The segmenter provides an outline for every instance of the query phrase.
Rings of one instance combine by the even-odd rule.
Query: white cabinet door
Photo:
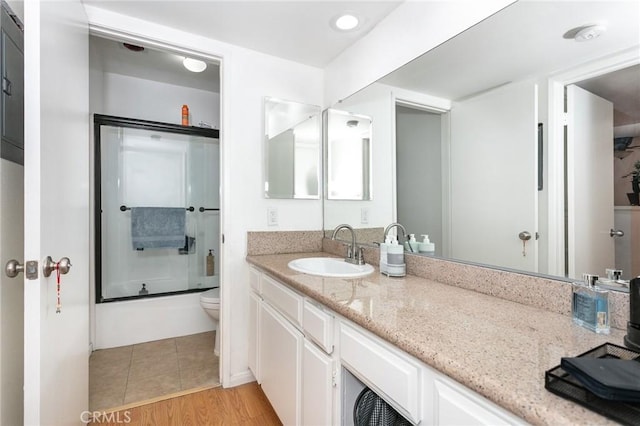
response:
[[[332,377],[334,364],[333,360],[309,341],[305,340],[304,342],[302,378],[302,424],[306,426],[321,426],[335,424],[332,420],[333,396],[333,390],[334,390]]]
[[[261,322],[260,327],[260,336],[258,352],[262,388],[278,416],[285,426],[300,424],[301,368],[302,351],[304,338],[301,332],[294,327],[281,315],[265,302],[261,302],[260,315]]]
[[[493,426],[506,425],[522,425],[527,423],[508,413],[503,409],[493,405],[490,401],[486,400],[460,385],[447,382],[439,378],[434,381],[433,385],[434,397],[433,424],[443,426],[489,425]]]
[[[260,306],[261,300],[259,296],[253,292],[250,292],[249,303],[249,331],[248,354],[248,360],[249,368],[255,377],[257,382],[261,384],[261,379],[259,369],[259,349],[260,321]]]

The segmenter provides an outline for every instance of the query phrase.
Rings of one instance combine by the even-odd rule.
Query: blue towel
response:
[[[184,248],[185,240],[186,209],[182,208],[135,207],[131,209],[131,233],[133,249],[176,248]]]

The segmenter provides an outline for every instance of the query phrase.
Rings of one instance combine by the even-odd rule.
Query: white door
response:
[[[538,211],[537,180],[537,85],[532,82],[523,82],[506,86],[464,101],[453,103],[451,114],[451,257],[458,259],[528,271],[537,272],[537,243],[536,238]],[[525,246],[519,236],[522,231],[531,235]]]
[[[615,268],[615,243],[609,232],[614,226],[613,159],[613,107],[612,103],[574,85],[568,85],[567,90],[567,193],[568,205],[567,228],[568,270],[570,278],[580,278],[584,272],[604,276],[605,268]]]
[[[89,163],[88,60],[88,28],[87,19],[80,1],[25,1],[25,246],[24,261],[39,261],[38,279],[24,281],[25,349],[24,404],[26,425],[56,425],[79,424],[82,411],[88,409],[89,305],[89,231]],[[71,270],[61,280],[61,312],[56,314],[56,272],[47,278],[42,275],[42,263],[47,255],[56,261],[68,256],[72,264]]]
[[[23,412],[22,407],[23,395],[22,391],[23,383],[23,294],[24,288],[22,275],[12,278],[7,277],[3,270],[0,277],[0,425],[18,425],[23,423]],[[24,167],[1,158],[0,163],[0,258],[3,267],[11,259],[23,259],[23,171]]]

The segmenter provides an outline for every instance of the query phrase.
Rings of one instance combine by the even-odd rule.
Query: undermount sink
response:
[[[294,260],[288,263],[288,267],[296,271],[311,275],[341,278],[353,278],[362,277],[368,275],[374,271],[374,267],[368,264],[360,265],[352,264],[347,262],[341,258],[319,257],[303,258]]]

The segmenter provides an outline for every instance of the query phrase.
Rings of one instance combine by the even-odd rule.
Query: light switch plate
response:
[[[267,211],[267,222],[268,226],[277,226],[278,224],[278,212],[276,208],[268,208]]]
[[[365,207],[364,207],[362,208],[361,209],[361,224],[368,224],[369,222],[369,209]]]

